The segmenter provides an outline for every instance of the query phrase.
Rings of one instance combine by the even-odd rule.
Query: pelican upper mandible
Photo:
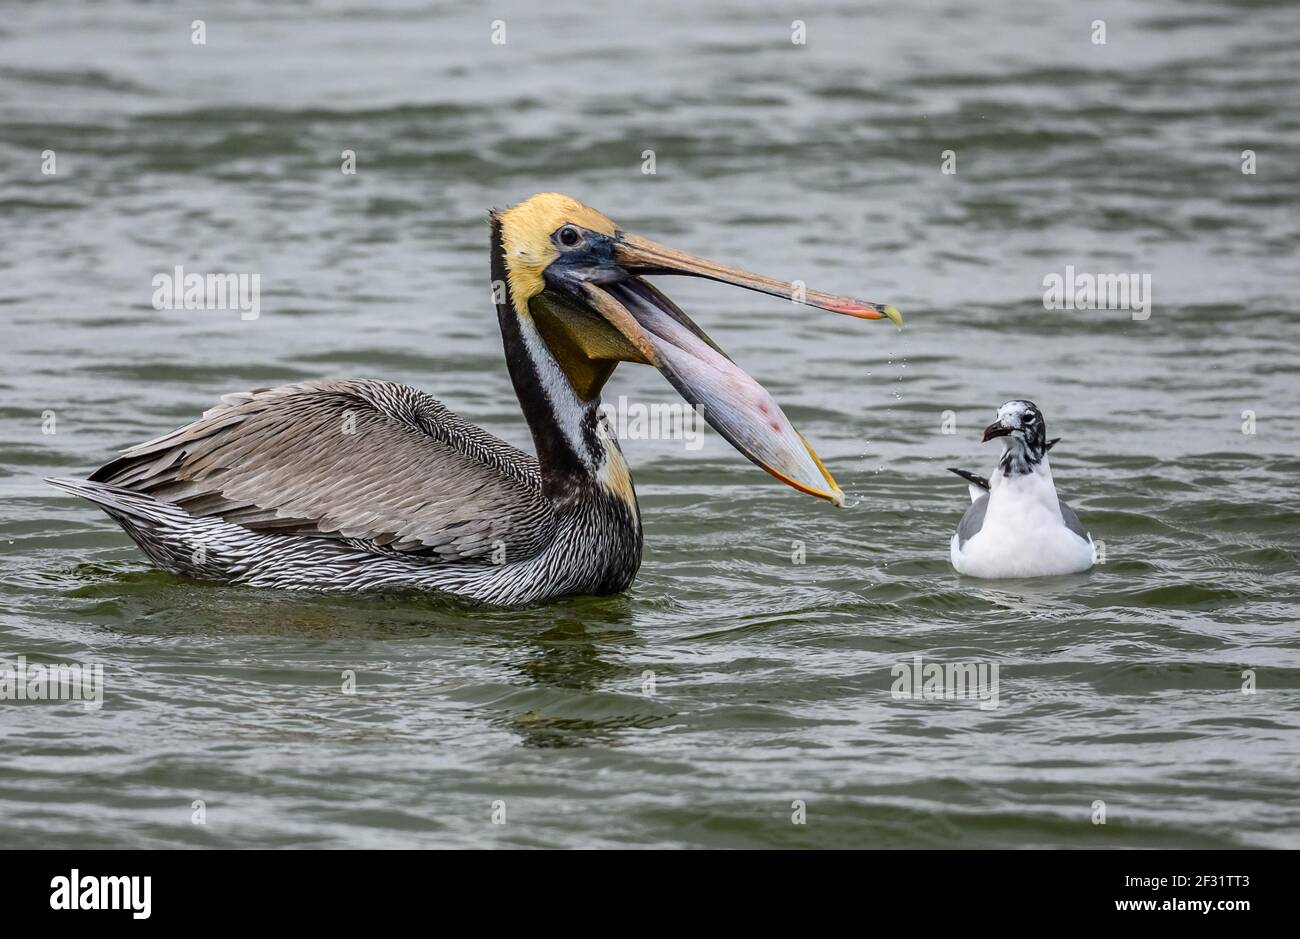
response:
[[[265,587],[346,591],[385,588],[432,590],[494,605],[524,604],[577,594],[609,594],[629,587],[641,563],[642,527],[630,471],[599,405],[601,390],[619,361],[654,365],[734,448],[775,477],[799,490],[842,505],[843,492],[770,395],[643,275],[677,274],[708,278],[851,316],[902,321],[895,308],[822,293],[703,260],[621,231],[604,215],[568,196],[544,192],[490,216],[492,278],[508,371],[535,444],[535,458],[467,422],[418,389],[380,380],[316,380],[230,395],[192,424],[133,447],[83,480],[51,479],[49,483],[100,505],[160,568],[200,578]]]

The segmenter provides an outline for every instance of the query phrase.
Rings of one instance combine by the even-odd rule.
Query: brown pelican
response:
[[[600,406],[600,391],[619,361],[654,365],[733,447],[772,475],[799,490],[842,505],[843,492],[773,399],[643,275],[678,274],[712,279],[847,315],[902,322],[895,308],[822,293],[697,258],[621,231],[603,214],[567,196],[545,192],[490,216],[492,280],[508,370],[535,444],[536,458],[471,425],[419,390],[380,380],[318,380],[224,396],[222,402],[185,427],[126,450],[86,480],[52,479],[51,484],[94,502],[115,519],[158,567],[200,578],[267,587],[349,591],[380,588],[420,588],[499,605],[529,603],[569,595],[614,593],[631,585],[642,558],[642,529],[631,474]]]

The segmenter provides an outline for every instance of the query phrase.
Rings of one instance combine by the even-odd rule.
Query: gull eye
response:
[[[558,239],[563,246],[570,247],[576,246],[581,240],[581,235],[577,229],[571,225],[566,225],[559,230],[558,235]]]
[[[1037,417],[1036,412],[1032,411],[1027,411],[1024,416],[1026,422],[1032,423]]]

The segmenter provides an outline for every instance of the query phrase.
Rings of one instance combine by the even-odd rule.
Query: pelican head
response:
[[[866,319],[889,319],[901,326],[901,316],[894,307],[819,292],[733,268],[669,248],[623,231],[601,213],[569,197],[544,192],[491,216],[508,299],[499,305],[503,317],[508,313],[532,324],[581,401],[594,401],[618,362],[646,363],[659,369],[687,401],[698,409],[708,423],[753,463],[794,488],[842,506],[845,497],[823,464],[765,389],[737,366],[683,311],[642,277],[649,275],[684,275],[706,278],[850,316]]]

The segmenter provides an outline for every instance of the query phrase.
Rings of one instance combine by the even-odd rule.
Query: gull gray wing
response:
[[[1064,523],[1071,530],[1085,540],[1088,540],[1089,534],[1083,526],[1074,510],[1063,501],[1058,499],[1059,506]]]
[[[957,532],[959,540],[959,547],[964,546],[966,542],[975,536],[982,529],[989,502],[989,496],[987,492],[968,507],[959,524]]]
[[[342,539],[375,552],[425,556],[429,561],[488,559],[497,542],[505,542],[512,561],[537,554],[552,538],[557,524],[534,458],[470,424],[424,393],[389,381],[312,381],[228,396],[193,423],[131,449],[93,474],[90,480],[117,485],[176,505],[197,517],[218,517],[253,531]]]

